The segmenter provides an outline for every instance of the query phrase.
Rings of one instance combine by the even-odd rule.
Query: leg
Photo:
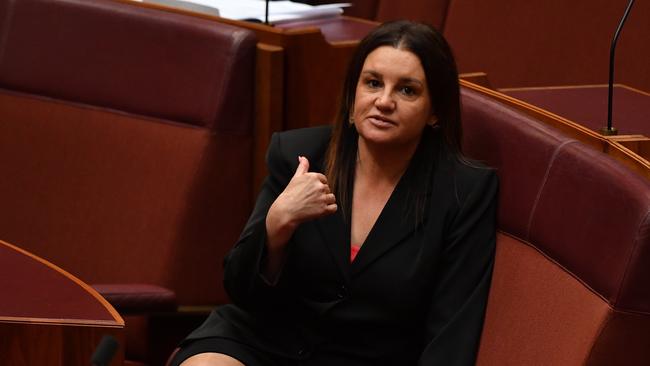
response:
[[[180,366],[246,366],[236,359],[224,354],[218,353],[209,352],[207,353],[203,353],[197,354],[185,360]]]

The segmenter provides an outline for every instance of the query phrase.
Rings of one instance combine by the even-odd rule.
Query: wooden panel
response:
[[[89,366],[93,352],[104,335],[111,335],[117,339],[120,345],[124,344],[122,328],[118,327],[104,327],[57,324],[42,324],[26,322],[18,322],[14,323],[0,322],[0,364],[16,366],[48,365],[57,366]],[[120,348],[112,361],[110,365],[115,366],[122,365],[124,361],[124,350]]]
[[[266,175],[265,154],[273,132],[281,131],[283,126],[283,100],[284,78],[283,72],[284,48],[258,43],[257,50],[256,75],[256,99],[254,156],[253,177],[254,181],[253,188],[253,199],[256,198],[263,179]]]

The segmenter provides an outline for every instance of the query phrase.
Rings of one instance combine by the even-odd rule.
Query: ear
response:
[[[433,115],[432,115],[430,119],[427,121],[427,125],[431,126],[435,126],[437,124],[438,120],[437,116]]]

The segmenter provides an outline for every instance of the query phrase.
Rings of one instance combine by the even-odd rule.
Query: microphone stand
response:
[[[623,26],[626,21],[635,0],[629,0],[627,7],[615,33],[612,42],[610,50],[609,75],[608,92],[608,111],[607,126],[602,128],[600,131],[604,136],[616,135],[618,134],[618,130],[612,126],[613,91],[614,67],[615,50],[618,39]]]
[[[268,25],[269,25],[269,0],[266,0],[265,3],[265,24]]]

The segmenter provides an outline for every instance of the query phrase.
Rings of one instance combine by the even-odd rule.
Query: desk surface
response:
[[[95,349],[103,336],[109,334],[117,338],[118,342],[123,343],[124,321],[110,304],[85,283],[53,264],[13,245],[0,241],[0,325],[0,365],[51,365],[55,366],[88,365]],[[123,363],[124,351],[121,346],[110,365],[117,366]]]
[[[330,43],[347,42],[345,41],[357,42],[363,38],[373,29],[379,25],[378,23],[361,19],[342,16],[294,21],[275,25],[276,28],[286,30],[310,28],[312,27],[317,28],[321,31],[326,41]]]
[[[4,297],[0,304],[0,319],[14,318],[16,320],[23,318],[45,322],[49,321],[94,324],[120,326],[123,321],[115,310],[99,295],[82,282],[66,272],[55,266],[14,246],[0,241],[0,294],[13,294]]]
[[[531,104],[576,122],[597,132],[607,124],[607,109],[608,89],[607,85],[588,85],[584,86],[568,86],[501,89],[503,93]],[[616,84],[614,88],[613,113],[613,126],[619,130],[619,135],[641,134],[650,137],[650,94],[621,84]]]

